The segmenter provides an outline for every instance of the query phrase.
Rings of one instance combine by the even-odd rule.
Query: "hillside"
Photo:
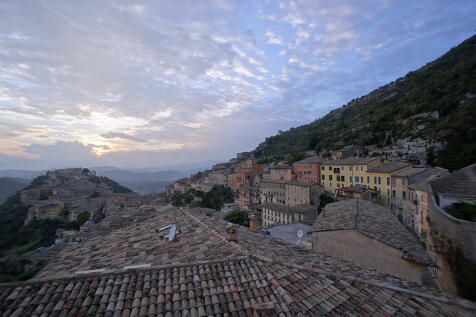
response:
[[[254,150],[255,157],[268,158],[283,156],[291,153],[312,150],[320,151],[336,149],[350,144],[369,145],[375,144],[379,146],[385,145],[386,133],[391,131],[394,140],[403,139],[408,137],[430,139],[434,142],[441,142],[443,148],[439,150],[436,162],[437,165],[453,170],[461,168],[475,162],[476,154],[476,36],[473,36],[454,48],[438,59],[413,72],[373,91],[367,95],[353,100],[312,123],[298,127],[268,138]]]
[[[27,186],[29,182],[28,180],[18,178],[4,177],[0,177],[0,204],[2,204],[5,200],[7,198],[14,194],[19,190]]]
[[[101,209],[105,199],[119,193],[132,193],[130,189],[123,186],[106,177],[97,176],[87,169],[76,168],[51,171],[37,177],[26,187],[27,183],[20,187],[21,190],[10,196],[0,207],[0,282],[31,278],[44,264],[44,261],[31,260],[27,253],[40,247],[47,247],[54,244],[56,231],[58,228],[78,230],[80,225]],[[51,211],[57,214],[51,218]]]

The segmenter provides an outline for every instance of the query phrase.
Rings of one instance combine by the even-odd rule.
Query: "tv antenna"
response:
[[[171,227],[169,233],[169,241],[173,241],[177,232],[177,228],[175,222]]]

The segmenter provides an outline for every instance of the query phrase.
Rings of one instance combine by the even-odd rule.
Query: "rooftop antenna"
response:
[[[298,238],[298,242],[302,242],[302,241],[304,234],[303,230],[300,229],[297,233]]]
[[[176,235],[177,229],[175,222],[170,229],[169,236],[169,241],[173,241]]]

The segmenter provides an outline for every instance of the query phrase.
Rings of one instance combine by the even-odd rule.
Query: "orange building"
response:
[[[317,157],[311,157],[298,161],[293,164],[294,170],[296,177],[296,181],[304,183],[316,183],[320,184],[320,164],[322,160]]]
[[[237,173],[232,173],[227,176],[227,183],[230,188],[234,191],[238,191],[241,187],[246,186],[252,186],[254,181],[255,173],[253,172],[235,172]]]

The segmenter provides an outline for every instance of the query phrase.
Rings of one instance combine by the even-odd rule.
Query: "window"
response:
[[[387,177],[387,185],[390,185],[390,177]]]
[[[326,167],[322,166],[322,170],[325,170],[325,168]]]
[[[381,177],[379,175],[378,180],[378,184],[381,184]]]
[[[355,182],[358,183],[359,182],[359,178],[357,175],[355,178]],[[351,176],[351,180],[352,182],[352,178]]]
[[[361,183],[364,183],[364,179],[362,175],[361,178]]]
[[[377,184],[377,178],[378,177],[374,176],[374,184]]]
[[[325,180],[325,175],[322,175],[322,180]]]
[[[341,176],[341,181],[344,182],[345,180],[345,176]]]
[[[350,171],[352,171],[352,165],[349,166]]]
[[[363,171],[363,167],[361,165],[361,171]]]
[[[404,191],[402,191],[402,196],[405,201],[406,199],[406,192]]]
[[[329,175],[329,180],[332,181],[333,179],[332,180],[332,175]]]
[[[395,197],[396,195],[396,191],[394,190],[392,190],[392,196]]]
[[[367,176],[367,182],[369,185],[370,181],[370,176]]]
[[[340,183],[337,183],[337,187],[340,188]]]
[[[344,170],[344,166],[343,165],[341,169],[342,169],[343,172]]]
[[[337,175],[337,181],[341,181],[341,176],[339,175]]]
[[[351,175],[350,177],[350,181],[352,184],[353,181],[353,177]]]
[[[329,170],[332,170],[332,166],[329,166]]]

